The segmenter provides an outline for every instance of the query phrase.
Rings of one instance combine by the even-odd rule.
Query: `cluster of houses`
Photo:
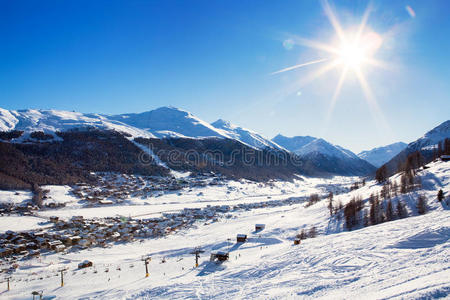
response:
[[[38,206],[34,205],[30,202],[25,201],[19,204],[7,203],[0,203],[0,216],[2,216],[14,214],[23,215],[32,215],[34,211],[35,211],[39,210]]]
[[[165,192],[181,190],[181,189],[223,184],[224,179],[221,175],[211,174],[199,174],[192,176],[182,178],[168,177],[139,176],[123,174],[105,173],[98,173],[95,186],[83,183],[78,184],[73,191],[74,195],[90,204],[110,204],[123,202],[127,197],[144,197],[161,195]]]
[[[42,253],[51,251],[55,252],[72,251],[98,246],[105,247],[112,243],[133,241],[137,239],[162,237],[175,231],[189,227],[197,221],[217,221],[220,214],[231,217],[230,212],[258,208],[279,206],[299,203],[305,201],[303,197],[296,198],[292,197],[284,200],[274,200],[244,204],[207,206],[203,208],[186,208],[179,212],[173,213],[165,213],[161,218],[141,219],[131,219],[116,217],[86,219],[81,216],[74,216],[68,220],[62,220],[57,217],[50,217],[50,221],[54,225],[45,230],[21,232],[8,231],[0,235],[0,259],[9,258],[19,259],[38,256]],[[237,235],[237,242],[246,242],[247,235]],[[258,231],[263,229],[265,225],[257,224],[254,229]]]

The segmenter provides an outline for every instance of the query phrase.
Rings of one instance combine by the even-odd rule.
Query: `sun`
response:
[[[322,57],[318,59],[288,67],[272,73],[272,75],[285,72],[315,64],[322,64],[324,65],[301,81],[305,84],[332,70],[340,67],[341,71],[339,77],[335,90],[332,96],[326,118],[327,123],[337,101],[339,95],[343,85],[347,78],[349,72],[352,72],[356,77],[364,94],[366,100],[376,118],[383,119],[382,113],[378,106],[377,102],[364,73],[369,66],[380,67],[387,69],[389,66],[375,57],[383,42],[383,36],[366,26],[371,9],[370,3],[363,15],[360,24],[352,28],[344,29],[341,25],[331,8],[328,2],[323,0],[323,9],[335,32],[336,37],[334,42],[326,43],[306,39],[299,37],[292,39],[295,43],[312,48],[317,49]],[[327,53],[324,57],[323,53]]]
[[[366,58],[366,54],[364,48],[357,44],[353,43],[348,43],[350,44],[342,44],[338,51],[338,58],[340,63],[347,67],[352,68],[360,68]]]
[[[382,37],[377,33],[373,31],[367,31],[369,32],[362,33],[358,35],[351,40],[346,37],[340,42],[340,46],[335,48],[337,49],[336,54],[338,62],[343,65],[347,68],[355,69],[359,69],[365,64],[371,64],[375,62],[374,56],[376,52],[382,44]],[[345,36],[349,35],[344,33]]]

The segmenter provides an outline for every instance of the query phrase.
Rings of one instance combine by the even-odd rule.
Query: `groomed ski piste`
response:
[[[326,299],[375,299],[448,298],[450,293],[450,222],[448,206],[450,162],[435,161],[416,174],[421,178],[423,188],[391,198],[394,204],[398,199],[405,203],[409,217],[349,231],[345,230],[343,218],[330,217],[327,199],[307,207],[305,202],[289,205],[239,210],[220,216],[215,220],[196,222],[193,226],[160,238],[139,240],[129,243],[117,243],[108,248],[95,247],[77,252],[47,254],[35,259],[20,261],[17,270],[11,275],[10,290],[6,292],[6,282],[1,282],[0,299],[31,299],[33,291],[42,291],[44,299],[285,299],[321,298]],[[329,189],[348,187],[357,179],[342,177],[322,179],[304,177],[293,183],[277,182],[274,188],[260,188],[257,184],[232,182],[227,184],[241,186],[230,195],[224,187],[203,187],[181,195],[171,194],[145,200],[147,205],[138,205],[139,199],[131,201],[133,205],[96,208],[77,208],[75,204],[53,212],[63,218],[75,213],[91,217],[89,210],[94,210],[98,217],[121,214],[126,216],[141,213],[156,214],[185,208],[212,205],[232,204],[285,199],[291,197],[308,197],[312,192],[324,196]],[[361,196],[367,209],[369,194],[381,191],[381,185],[369,180],[364,186],[352,191],[335,195],[334,199],[345,204],[354,196]],[[27,220],[29,216],[11,217],[0,218],[2,230],[7,228],[11,218],[19,218],[15,230],[34,228],[43,224]],[[317,228],[317,237],[305,239],[298,245],[294,245],[295,236],[303,229]],[[427,214],[418,215],[416,207],[418,193],[427,198]],[[229,260],[221,263],[210,261],[210,254],[218,251],[229,252]],[[195,256],[191,253],[197,246],[206,252],[200,254],[199,266],[195,268]],[[93,261],[93,267],[78,270],[78,264],[85,260]],[[54,196],[68,197],[63,188],[55,186]],[[249,239],[243,243],[236,243],[236,234],[246,234]],[[439,189],[443,190],[447,198],[439,203],[436,196]],[[150,276],[145,276],[144,257],[151,257],[148,267]],[[266,228],[255,233],[255,224],[264,224]],[[60,282],[60,272],[64,268],[64,287]],[[390,178],[399,182],[399,174]],[[61,200],[70,203],[70,198]]]

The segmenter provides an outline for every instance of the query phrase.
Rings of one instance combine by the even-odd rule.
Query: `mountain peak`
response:
[[[272,141],[276,143],[290,151],[294,152],[317,138],[314,137],[308,136],[300,136],[288,137],[281,134],[279,134],[273,138]]]
[[[217,128],[223,129],[227,128],[228,129],[236,128],[237,126],[234,125],[230,123],[230,122],[223,119],[219,119],[212,123],[211,124],[211,125]]]
[[[447,120],[426,133],[424,136],[424,138],[430,138],[434,139],[435,138],[442,139],[449,136],[450,130],[450,120]]]
[[[363,151],[358,154],[358,157],[367,161],[373,165],[379,167],[388,161],[396,155],[406,148],[407,144],[402,142],[397,142],[385,146],[379,147],[369,150]]]

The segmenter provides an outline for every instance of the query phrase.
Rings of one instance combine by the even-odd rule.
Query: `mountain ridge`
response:
[[[437,144],[444,141],[445,139],[450,138],[450,120],[446,120],[432,129],[426,132],[423,136],[412,142],[407,145],[407,147],[387,162],[383,164],[386,168],[388,175],[394,174],[397,170],[399,165],[405,162],[405,161],[409,155],[417,151],[419,151],[422,156],[426,161],[430,161],[432,159],[434,151],[437,149]]]
[[[375,171],[375,167],[369,163],[361,159],[351,151],[340,146],[334,145],[321,138],[317,138],[309,136],[302,136],[286,137],[280,134],[272,139],[276,141],[282,146],[291,151],[302,158],[315,165],[320,166],[321,170],[326,172],[343,174],[348,175],[352,174],[363,175],[367,175]]]
[[[366,150],[361,152],[357,154],[360,158],[365,160],[377,167],[379,167],[391,159],[400,152],[407,147],[407,144],[402,142],[398,142],[379,147],[374,148],[370,150]]]

